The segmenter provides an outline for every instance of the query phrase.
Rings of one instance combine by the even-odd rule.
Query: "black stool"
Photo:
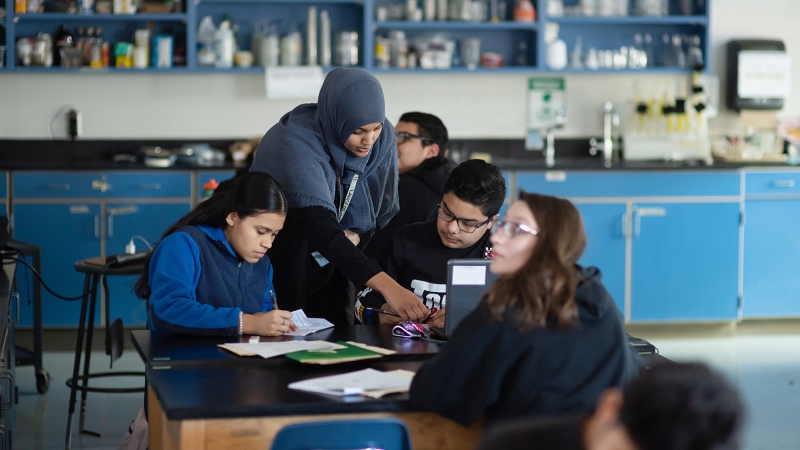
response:
[[[106,277],[110,275],[133,275],[142,273],[143,266],[140,262],[117,267],[106,265],[104,258],[90,258],[75,263],[75,270],[85,274],[84,290],[81,305],[80,318],[73,371],[73,376],[65,382],[70,388],[69,410],[66,439],[66,448],[70,449],[72,432],[72,420],[75,408],[77,390],[81,390],[81,404],[79,424],[79,433],[99,436],[101,434],[84,429],[84,421],[87,392],[114,393],[125,393],[144,392],[144,387],[124,388],[110,388],[92,387],[88,386],[88,380],[93,378],[131,376],[144,376],[145,372],[109,372],[89,373],[98,284],[102,283],[105,295],[104,302],[106,329],[106,353],[112,356],[112,363],[122,352],[123,341],[121,320],[117,319],[113,325],[110,321],[109,300],[109,292]],[[79,370],[85,329],[86,330],[85,351],[83,375],[79,377]],[[87,308],[89,312],[87,321]]]

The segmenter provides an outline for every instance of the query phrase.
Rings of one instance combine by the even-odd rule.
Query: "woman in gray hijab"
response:
[[[276,238],[269,252],[274,268],[274,283],[281,307],[288,310],[303,309],[309,317],[323,317],[336,324],[353,323],[353,291],[348,279],[357,289],[366,286],[381,293],[393,309],[405,319],[423,320],[429,313],[413,293],[405,289],[384,273],[378,264],[364,255],[361,250],[376,228],[383,228],[398,211],[396,138],[392,124],[386,119],[383,91],[377,79],[364,69],[340,68],[332,71],[326,76],[316,104],[302,104],[286,114],[262,138],[250,171],[265,171],[279,182],[288,198],[289,210],[284,228]]]

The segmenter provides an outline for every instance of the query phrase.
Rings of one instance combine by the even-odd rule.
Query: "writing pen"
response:
[[[365,307],[365,309],[379,313],[389,315],[400,317],[398,313],[391,311],[383,309],[371,307]]]
[[[276,296],[272,290],[270,290],[269,293],[271,298],[273,302],[273,305],[275,310],[279,309],[277,302]]]

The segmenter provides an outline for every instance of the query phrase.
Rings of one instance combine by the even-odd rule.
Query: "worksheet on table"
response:
[[[334,326],[333,324],[325,319],[319,318],[308,318],[302,309],[300,309],[292,312],[292,320],[299,329],[294,332],[284,333],[288,336],[305,336]]]
[[[289,388],[293,389],[339,396],[352,395],[367,395],[371,392],[408,392],[414,373],[402,370],[388,372],[384,372],[369,368],[363,370],[337,375],[306,380],[289,384]]]
[[[314,341],[292,340],[293,341],[271,342],[241,343],[236,343],[220,344],[219,346],[227,349],[241,355],[256,355],[265,358],[269,358],[299,351],[314,350],[331,350],[342,347],[340,345],[333,343],[321,341]]]

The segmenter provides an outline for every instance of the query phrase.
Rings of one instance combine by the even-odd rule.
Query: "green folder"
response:
[[[379,358],[384,355],[372,351],[340,341],[337,344],[347,347],[339,350],[312,350],[293,352],[284,356],[302,363],[313,364],[327,365],[367,359]]]

